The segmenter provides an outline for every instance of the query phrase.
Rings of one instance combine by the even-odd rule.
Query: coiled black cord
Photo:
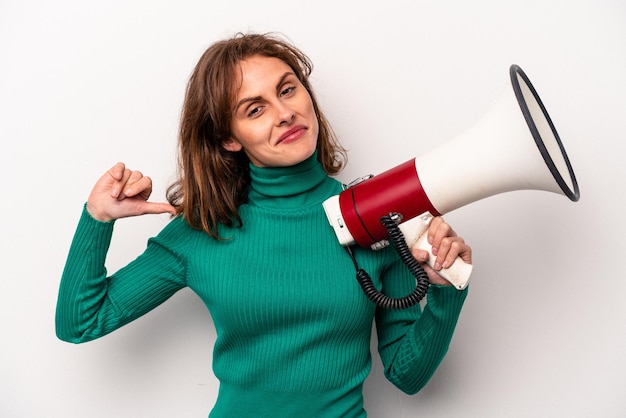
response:
[[[386,309],[406,309],[420,302],[426,294],[430,283],[426,272],[412,255],[403,235],[394,219],[393,213],[380,218],[381,224],[388,230],[390,241],[398,253],[402,261],[408,268],[416,280],[416,286],[413,292],[406,296],[399,298],[393,298],[385,295],[381,292],[377,290],[369,274],[359,267],[352,251],[350,247],[346,247],[357,271],[356,276],[357,280],[366,296],[377,305]]]

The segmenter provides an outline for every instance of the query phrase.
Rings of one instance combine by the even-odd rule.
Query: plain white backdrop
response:
[[[474,248],[475,268],[470,293],[448,355],[431,381],[417,396],[404,396],[384,380],[375,350],[373,370],[366,383],[366,405],[371,417],[626,417],[626,282],[623,269],[626,229],[623,219],[626,140],[626,3],[620,0],[432,1],[345,2],[229,1],[57,1],[3,0],[0,4],[0,171],[2,182],[0,253],[2,257],[0,392],[1,417],[206,417],[216,396],[218,384],[210,371],[214,330],[208,311],[195,295],[185,289],[150,314],[101,340],[76,346],[58,341],[54,333],[54,313],[60,276],[78,217],[93,183],[109,166],[121,160],[153,177],[156,200],[162,199],[175,170],[176,133],[186,80],[201,53],[210,43],[239,31],[282,32],[314,60],[313,84],[323,107],[350,154],[350,163],[339,179],[347,182],[363,174],[380,172],[453,138],[485,113],[508,84],[508,67],[515,62],[526,71],[545,103],[567,149],[580,184],[581,200],[574,204],[561,195],[537,191],[516,192],[484,199],[448,214],[447,218]],[[111,272],[135,257],[168,220],[157,216],[118,221],[107,266]]]

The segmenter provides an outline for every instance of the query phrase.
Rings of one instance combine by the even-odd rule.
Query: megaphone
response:
[[[326,200],[322,206],[341,246],[357,245],[377,249],[389,243],[389,231],[381,222],[381,218],[392,213],[409,246],[430,250],[424,234],[432,217],[442,215],[468,204],[493,195],[516,190],[541,190],[561,194],[573,201],[579,200],[579,188],[574,172],[560,138],[545,107],[528,77],[518,65],[512,65],[509,70],[511,87],[479,121],[459,136],[423,156],[416,157],[387,171],[350,186],[341,193]],[[450,268],[441,270],[440,274],[460,290],[467,286],[472,267],[458,259]]]

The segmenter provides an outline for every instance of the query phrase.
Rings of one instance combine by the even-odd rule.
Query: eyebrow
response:
[[[256,96],[252,97],[247,97],[242,99],[238,101],[235,107],[235,112],[243,105],[246,103],[258,101],[262,99],[262,97],[260,96]],[[285,79],[291,75],[295,76],[295,74],[290,71],[286,71],[280,78],[276,85],[276,90],[278,91],[283,83]]]

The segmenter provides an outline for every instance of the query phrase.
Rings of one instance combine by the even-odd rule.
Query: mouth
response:
[[[304,125],[299,125],[290,129],[281,135],[275,145],[286,144],[291,143],[299,139],[306,133],[307,129]]]

